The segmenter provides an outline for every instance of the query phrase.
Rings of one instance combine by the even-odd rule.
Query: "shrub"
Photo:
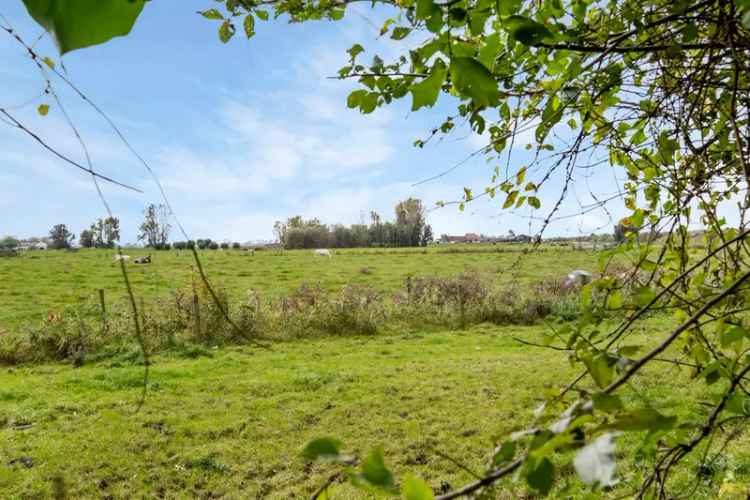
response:
[[[386,316],[384,304],[381,296],[372,288],[362,285],[347,285],[337,294],[325,293],[319,285],[312,286],[304,284],[280,301],[280,326],[283,334],[292,337],[303,337],[312,333],[323,334],[373,334],[377,332],[378,326]]]

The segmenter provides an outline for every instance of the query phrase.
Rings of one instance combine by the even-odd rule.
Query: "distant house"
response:
[[[482,237],[475,233],[466,233],[465,235],[459,236],[443,235],[441,238],[440,243],[448,244],[463,243],[478,243],[482,241]]]
[[[46,242],[38,240],[21,240],[16,250],[22,251],[39,250],[48,250],[48,245]]]

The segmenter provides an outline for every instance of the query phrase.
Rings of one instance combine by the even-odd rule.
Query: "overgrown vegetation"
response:
[[[190,344],[210,346],[244,343],[249,339],[268,340],[308,339],[323,336],[353,336],[392,332],[401,329],[416,330],[450,328],[464,329],[472,325],[490,323],[500,326],[538,324],[545,321],[564,322],[576,318],[581,288],[564,289],[561,280],[545,280],[521,285],[498,280],[495,273],[465,272],[453,277],[425,276],[407,277],[403,287],[389,296],[365,284],[348,284],[335,291],[327,291],[318,284],[302,284],[289,293],[276,297],[251,290],[240,296],[230,296],[222,286],[215,287],[218,304],[199,279],[164,296],[140,302],[139,319],[148,352],[160,352]],[[35,361],[66,360],[76,365],[133,350],[137,345],[130,332],[134,319],[125,301],[107,304],[98,296],[55,312],[50,312],[41,324],[32,324],[0,335],[0,360],[10,364]]]

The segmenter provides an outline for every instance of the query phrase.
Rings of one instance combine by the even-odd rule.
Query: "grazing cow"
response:
[[[151,255],[149,254],[148,256],[140,257],[135,259],[134,262],[136,264],[150,264],[151,262]]]
[[[585,285],[591,282],[593,278],[592,274],[586,271],[578,269],[580,270],[575,270],[569,273],[563,282],[562,286],[563,290],[568,290],[576,287]]]
[[[114,261],[126,261],[130,259],[130,257],[129,255],[125,255],[118,254],[114,255]]]
[[[331,258],[332,256],[330,250],[326,249],[316,249],[315,251],[315,255],[318,256]]]

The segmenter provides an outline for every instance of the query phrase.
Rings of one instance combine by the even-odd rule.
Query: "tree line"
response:
[[[410,198],[398,203],[395,208],[395,221],[383,221],[377,212],[370,211],[371,224],[333,225],[326,225],[316,218],[305,220],[299,215],[288,218],[285,222],[277,221],[274,225],[274,233],[285,249],[340,248],[369,247],[406,247],[425,246],[433,240],[432,227],[426,223],[424,204],[418,199]]]
[[[168,242],[171,226],[169,222],[169,211],[165,205],[150,204],[144,211],[144,220],[139,228],[138,240],[146,242],[146,246],[156,249],[166,249],[170,246]],[[120,221],[118,217],[108,217],[103,219],[99,218],[91,224],[89,228],[82,231],[78,237],[80,248],[113,248],[120,239]],[[46,240],[49,249],[68,249],[72,247],[76,239],[76,235],[70,230],[66,224],[56,224],[50,230]],[[19,242],[13,238],[17,247]]]

